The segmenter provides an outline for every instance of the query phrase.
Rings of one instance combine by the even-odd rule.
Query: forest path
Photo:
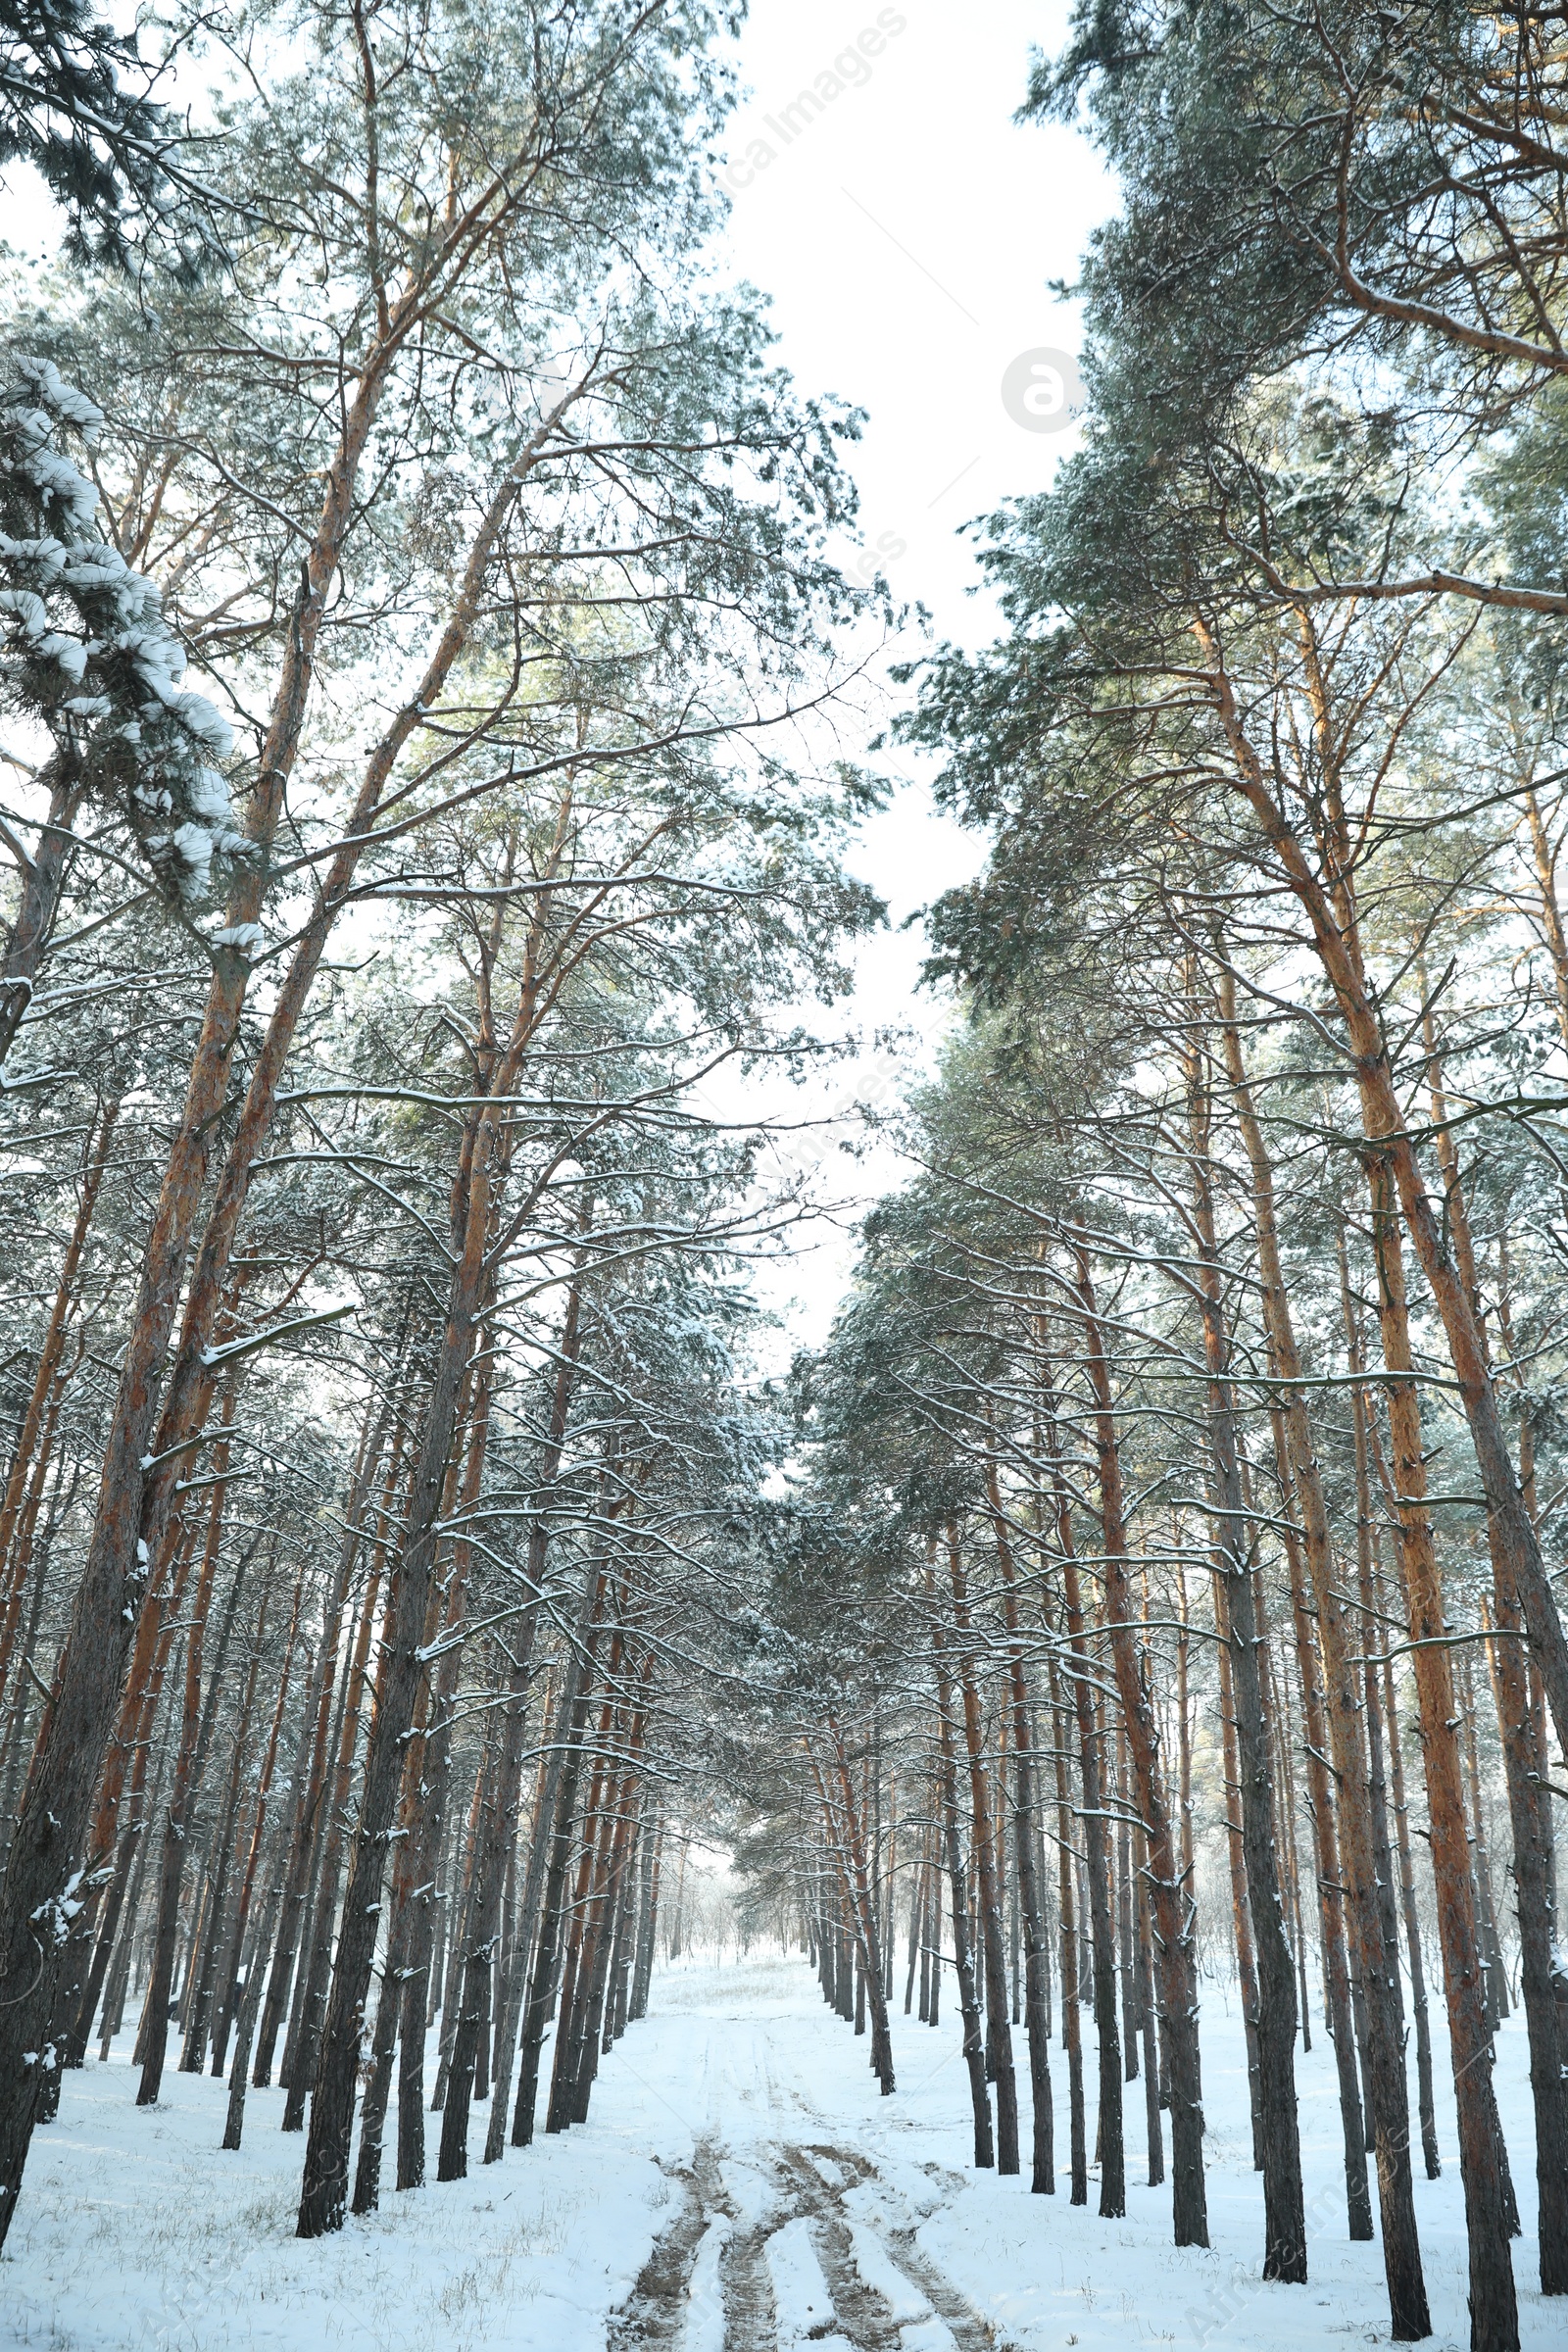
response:
[[[1058,2193],[1032,2197],[1027,2179],[972,2171],[967,2088],[953,2018],[932,2034],[902,2015],[902,1981],[893,2005],[898,2091],[883,2100],[867,2065],[869,2044],[827,2010],[803,1958],[760,1958],[725,1966],[683,1965],[660,1975],[651,2018],[606,2061],[604,2120],[680,2116],[691,2154],[666,2168],[681,2193],[630,2293],[611,2315],[609,2352],[655,2344],[685,2352],[1029,2352],[1041,2347],[1125,2352],[1128,2346],[1292,2352],[1388,2340],[1380,2249],[1348,2240],[1333,2054],[1321,2033],[1298,2065],[1312,2280],[1304,2289],[1265,2286],[1260,2275],[1261,2189],[1252,2167],[1241,2021],[1220,1987],[1204,2012],[1203,2048],[1210,2249],[1171,2246],[1169,2189],[1145,2185],[1141,2093],[1128,2095],[1127,2215],[1102,2221],[1094,2170],[1087,2208],[1070,2206],[1065,2169],[1066,2086],[1059,2045],[1052,2050],[1057,2111]],[[1442,2119],[1447,2162],[1442,2180],[1417,2184],[1422,2244],[1440,2352],[1457,2352],[1467,2339],[1463,2225],[1450,2112]],[[1508,2027],[1498,2042],[1498,2078],[1524,2194],[1533,2188],[1523,2030]],[[1514,2252],[1525,2352],[1560,2344],[1560,2315],[1540,2297],[1528,2234]],[[1025,2163],[1030,2131],[1023,2034],[1015,2032]],[[1090,2035],[1084,2084],[1093,2129],[1096,2064]]]
[[[700,2062],[690,2083],[691,2107],[705,2111],[689,2166],[679,2168],[681,2207],[658,2237],[631,2295],[610,2321],[610,2352],[659,2345],[683,2352],[1011,2352],[1011,2343],[916,2245],[916,2228],[955,2185],[944,2166],[929,2163],[918,2184],[896,2180],[863,2150],[830,2135],[845,2119],[821,2111],[821,2051],[794,2014],[774,2017],[750,2009],[704,2019]],[[864,2066],[867,2045],[840,2030],[832,2054],[844,2069]]]
[[[1387,2337],[1380,2249],[1347,2239],[1334,2060],[1320,2034],[1298,2066],[1312,2282],[1303,2289],[1262,2284],[1260,2190],[1250,2163],[1245,2047],[1224,1982],[1205,1990],[1203,2052],[1211,2250],[1171,2247],[1169,2189],[1144,2186],[1137,2098],[1129,2098],[1128,2212],[1112,2222],[1068,2201],[1064,2168],[1054,2196],[1031,2196],[1028,2179],[974,2172],[966,2081],[953,2016],[931,2033],[894,2007],[895,2096],[879,2096],[866,2041],[826,2009],[805,1958],[774,1952],[717,1966],[700,1957],[656,1972],[650,2013],[604,2059],[588,2124],[481,2164],[486,2108],[475,2109],[468,2179],[398,2195],[328,2239],[294,2237],[302,2139],[280,2132],[282,2093],[251,2091],[242,2152],[219,2157],[226,2086],[171,2071],[156,2108],[135,2108],[132,2018],[111,2058],[67,2076],[59,2120],[38,2133],[0,2272],[0,2343],[62,2352],[1341,2352]],[[1415,2184],[1437,2352],[1460,2352],[1467,2341],[1463,2219],[1449,2101],[1439,2115],[1445,2177]],[[1558,2352],[1562,2314],[1541,2299],[1530,2249],[1535,2188],[1524,2027],[1511,2020],[1498,2037],[1498,2083],[1527,2234],[1514,2248],[1524,2352]],[[1058,2158],[1065,2161],[1066,2074],[1054,2047]],[[1085,2053],[1090,2117],[1095,2105],[1093,2048]]]

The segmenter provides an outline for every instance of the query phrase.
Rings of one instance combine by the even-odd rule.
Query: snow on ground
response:
[[[281,2093],[251,2092],[242,2153],[220,2151],[224,2086],[170,2073],[157,2109],[136,2111],[127,2034],[111,2060],[69,2077],[58,2121],[37,2135],[0,2278],[0,2343],[66,2352],[602,2352],[609,2340],[657,2340],[689,2352],[779,2352],[795,2341],[914,2352],[934,2347],[1117,2352],[1140,2345],[1287,2352],[1388,2340],[1379,2250],[1347,2240],[1332,2055],[1322,2035],[1298,2065],[1312,2278],[1305,2289],[1261,2284],[1261,2187],[1250,2167],[1241,2021],[1211,1989],[1203,2030],[1211,2250],[1169,2246],[1170,2190],[1142,2187],[1142,2092],[1128,2095],[1128,2217],[1112,2223],[1069,2206],[1064,2167],[1054,2199],[969,2168],[966,2083],[953,2016],[935,2032],[896,2020],[897,2095],[883,2101],[865,2066],[867,2046],[825,2010],[805,1960],[774,1955],[719,1966],[686,1963],[656,1976],[652,2014],[605,2059],[589,2125],[482,2167],[483,2115],[475,2117],[470,2179],[386,2199],[379,2214],[306,2244],[291,2235],[303,2139],[280,2133]],[[1526,2234],[1514,2249],[1525,2352],[1562,2345],[1565,2318],[1539,2295],[1534,2253],[1534,2172],[1523,2026],[1516,2018],[1501,2034],[1497,2082]],[[1438,2352],[1467,2345],[1462,2214],[1451,2112],[1440,2113],[1445,2177],[1415,2188]],[[1065,2065],[1054,2049],[1058,2158],[1065,2155]],[[658,2238],[673,2251],[638,2281]],[[611,2316],[631,2299],[624,2330]]]
[[[765,2254],[771,2284],[779,2352],[798,2352],[815,2339],[836,2352],[846,2339],[830,2332],[835,2315],[832,2293],[818,2256],[809,2221],[803,2214],[772,2233],[766,2241]]]
[[[720,2262],[730,2236],[731,2225],[722,2218],[710,2222],[704,2231],[687,2290],[688,2309],[685,2315],[683,2352],[724,2352],[724,2317]]]

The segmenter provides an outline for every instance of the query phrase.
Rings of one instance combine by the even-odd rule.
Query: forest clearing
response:
[[[937,2352],[1355,2340],[1544,2352],[1568,2315],[1568,1945],[1559,1911],[1568,1783],[1568,41],[1558,9],[1345,0],[1002,0],[965,33],[949,8],[657,0],[167,0],[101,22],[87,0],[0,0],[0,2341],[67,2348],[356,2344]]]

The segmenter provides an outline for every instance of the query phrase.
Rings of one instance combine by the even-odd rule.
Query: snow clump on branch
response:
[[[226,780],[213,763],[230,756],[232,731],[209,699],[181,687],[185,652],[165,618],[156,583],[130,566],[97,529],[97,487],[55,443],[61,428],[71,428],[91,448],[102,427],[102,414],[45,359],[13,355],[0,400],[0,705],[44,727],[53,741],[46,779],[74,779],[93,805],[129,822],[160,890],[174,907],[192,913],[214,891],[214,864],[243,859],[251,849],[234,823]]]

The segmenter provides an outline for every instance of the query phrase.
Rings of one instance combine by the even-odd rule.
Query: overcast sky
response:
[[[729,239],[736,267],[770,297],[781,356],[805,391],[839,394],[868,412],[864,437],[852,459],[861,495],[863,535],[898,597],[929,608],[932,634],[978,646],[992,634],[992,608],[972,592],[978,574],[961,526],[1006,498],[1045,487],[1075,432],[1062,421],[1048,353],[1076,353],[1077,310],[1051,291],[1053,281],[1073,281],[1089,230],[1112,209],[1113,189],[1091,149],[1071,130],[1013,123],[1025,91],[1031,43],[1054,53],[1066,35],[1068,6],[995,0],[962,12],[949,0],[755,0],[738,51],[748,94],[726,143],[726,182],[734,198]],[[867,1032],[897,1020],[929,1040],[948,1016],[915,982],[924,946],[904,918],[979,864],[983,845],[932,811],[914,764],[904,755],[893,765],[911,779],[867,831],[856,864],[889,902],[891,928],[861,952],[856,1020]],[[781,1281],[766,1284],[801,1341],[822,1337],[854,1251],[848,1237],[827,1237]],[[879,1149],[854,1167],[834,1151],[822,1181],[872,1200],[899,1177],[898,1163]],[[877,1090],[878,1064],[833,1078],[830,1100]],[[871,728],[849,722],[844,747],[860,754]]]

